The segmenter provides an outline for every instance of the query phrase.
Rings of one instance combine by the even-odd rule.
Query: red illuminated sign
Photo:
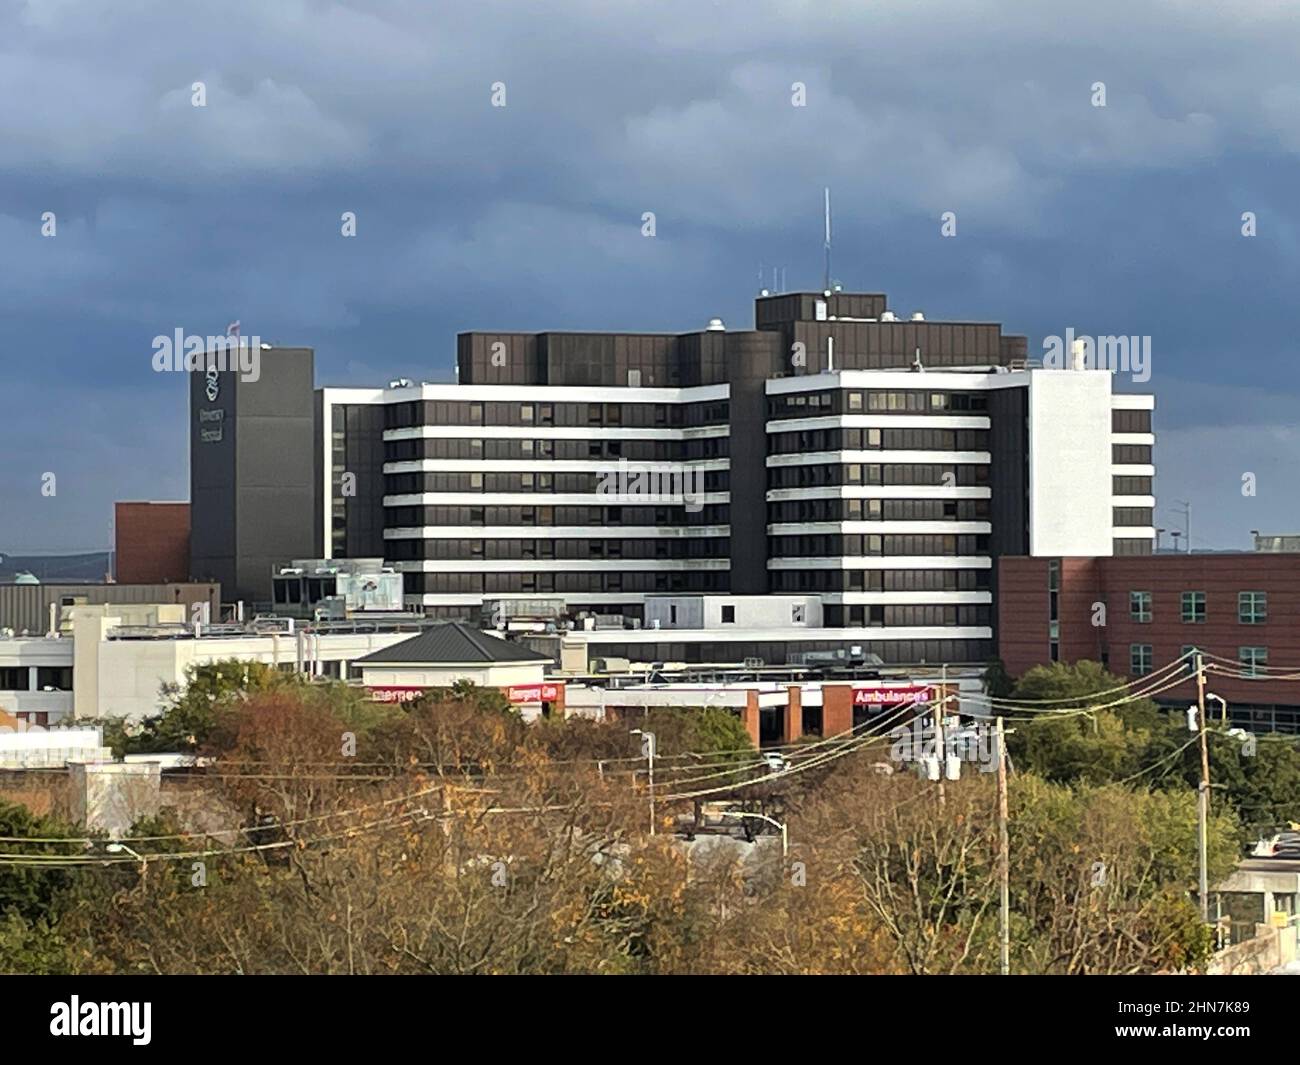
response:
[[[425,692],[425,688],[415,687],[389,686],[376,686],[368,689],[372,701],[380,703],[404,703],[413,701],[421,697]]]
[[[564,690],[564,682],[547,682],[538,684],[513,686],[503,689],[510,703],[515,704],[553,702],[560,699]],[[397,686],[372,686],[368,688],[372,701],[380,703],[405,703],[414,701],[426,693],[426,689],[421,687]]]
[[[506,690],[508,700],[512,703],[554,702],[560,698],[564,688],[563,682],[554,683],[548,682],[539,684],[512,686]]]
[[[924,685],[910,685],[912,686],[860,687],[853,688],[853,704],[857,706],[879,706],[903,704],[918,702],[928,702],[932,696],[932,688]]]

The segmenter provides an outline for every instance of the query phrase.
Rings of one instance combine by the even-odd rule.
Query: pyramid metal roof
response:
[[[448,622],[432,626],[414,637],[355,660],[363,664],[425,664],[436,665],[507,664],[552,661],[549,656],[489,634],[462,622]]]

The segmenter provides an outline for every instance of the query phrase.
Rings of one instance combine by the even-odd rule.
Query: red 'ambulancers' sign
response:
[[[506,692],[508,700],[512,703],[523,703],[552,702],[559,699],[564,689],[564,682],[514,686],[509,687]]]
[[[932,689],[928,686],[920,685],[911,686],[859,687],[853,689],[853,705],[858,706],[881,706],[930,701]]]
[[[425,689],[420,687],[386,686],[374,686],[368,688],[371,700],[378,703],[405,703],[413,701],[425,694]]]

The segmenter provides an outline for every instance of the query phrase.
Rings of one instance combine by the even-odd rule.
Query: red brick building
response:
[[[997,614],[999,655],[1013,677],[1037,664],[1094,659],[1116,674],[1131,679],[1159,669],[1192,647],[1207,653],[1211,669],[1207,687],[1227,701],[1233,722],[1260,731],[1300,732],[1300,681],[1269,678],[1280,667],[1300,667],[1300,554],[1264,552],[1194,554],[1164,553],[1138,557],[1068,558],[1004,557],[997,562]],[[1196,686],[1190,679],[1158,697],[1161,703],[1183,706],[1195,700]],[[1247,679],[1230,673],[1260,673]]]
[[[116,502],[115,507],[115,578],[118,583],[163,583],[188,581],[190,554],[190,504],[183,502]]]

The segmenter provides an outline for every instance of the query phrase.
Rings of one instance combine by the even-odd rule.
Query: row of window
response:
[[[988,520],[990,513],[990,501],[986,499],[871,499],[796,500],[768,504],[769,522],[803,523],[817,521],[885,520],[890,521],[959,521]]]
[[[769,536],[769,557],[827,557],[850,556],[937,555],[949,556],[987,553],[989,537],[985,534],[954,535],[950,534],[812,534]]]
[[[986,626],[990,624],[990,608],[986,605],[934,606],[831,605],[823,607],[823,620],[827,627],[850,626],[927,626],[931,625],[958,626]]]
[[[1146,476],[1113,475],[1112,480],[1112,494],[1116,496],[1126,496],[1151,495],[1153,488],[1153,478]]]
[[[653,428],[670,428],[725,424],[729,417],[729,402],[721,401],[678,404],[540,402],[485,402],[461,400],[428,400],[387,405],[384,428],[393,429],[424,425],[447,426],[594,426]]]
[[[629,441],[614,439],[596,439],[577,441],[517,441],[516,454],[498,456],[542,459],[623,459],[643,461],[653,461],[657,455],[666,454],[671,457],[665,461],[687,461],[727,457],[729,453],[729,437],[714,436],[682,441]],[[408,440],[388,441],[385,447],[386,461],[406,461],[460,457],[475,459],[494,457],[487,454],[482,440],[456,441],[458,451],[464,451],[464,444],[469,443],[468,455],[446,454],[450,442],[433,438],[421,438]],[[658,449],[644,445],[666,442],[674,446]]]
[[[1238,660],[1243,668],[1242,673],[1247,676],[1260,676],[1268,661],[1268,648],[1260,646],[1243,646],[1238,648]],[[1151,644],[1130,644],[1130,676],[1141,676],[1149,673],[1154,669],[1153,648]],[[1185,645],[1181,650],[1182,655],[1195,650],[1194,645]]]
[[[980,429],[911,428],[832,428],[771,433],[769,437],[769,454],[799,454],[824,451],[863,450],[988,451],[989,430]]]
[[[984,393],[905,391],[875,391],[837,390],[770,397],[768,414],[773,418],[811,417],[832,414],[869,412],[958,413],[976,412],[982,413],[988,410],[988,399]]]
[[[387,461],[402,461],[420,458],[433,459],[503,460],[508,459],[543,460],[583,460],[607,455],[604,450],[593,455],[590,440],[477,438],[422,438],[417,441],[389,441],[385,453]],[[620,445],[618,455],[631,461],[668,462],[719,457],[728,455],[729,437],[708,437],[691,440],[626,440],[601,442]],[[342,462],[336,460],[336,469],[346,468]]]
[[[610,495],[628,499],[645,498],[651,503],[663,501],[670,504],[695,499],[703,493],[724,492],[728,489],[728,472],[680,466],[669,472],[638,468],[634,465],[620,467],[611,464],[607,469],[587,472],[555,473],[507,472],[464,472],[388,475],[393,481],[387,486],[392,494],[421,492],[440,493],[484,492],[488,493],[541,492]]]
[[[1149,555],[1153,554],[1153,541],[1148,538],[1114,538],[1112,542],[1113,546],[1113,555],[1118,556],[1126,556]]]
[[[532,526],[542,528],[557,526],[668,526],[728,525],[730,508],[728,504],[704,504],[700,510],[688,509],[687,505],[631,506],[398,506],[385,508],[385,521],[388,528],[405,528],[423,526]]]
[[[1112,444],[1112,463],[1118,465],[1148,465],[1152,463],[1153,448],[1149,445],[1119,444]]]
[[[1116,433],[1152,433],[1152,411],[1148,409],[1112,409],[1112,431]]]
[[[73,672],[71,667],[37,667],[34,688],[29,667],[0,667],[0,691],[43,691],[47,690],[72,691],[72,676]]]
[[[387,557],[395,561],[432,560],[470,560],[481,559],[504,560],[627,559],[716,559],[729,557],[728,539],[724,537],[690,537],[682,538],[587,539],[583,538],[539,539],[409,539],[390,541]]]
[[[865,650],[877,655],[888,665],[919,665],[937,662],[983,664],[995,653],[992,640],[901,640],[882,639],[865,641]],[[663,630],[664,640],[650,645],[639,643],[620,644],[603,642],[599,645],[601,656],[642,660],[651,659],[689,663],[706,663],[716,661],[717,647],[710,643],[672,642],[670,630]],[[800,661],[802,655],[812,652],[848,648],[849,641],[801,641],[783,641],[727,642],[727,658],[736,662],[749,658],[772,664]]]
[[[1154,521],[1152,508],[1113,507],[1112,523],[1115,528],[1151,527]]]
[[[989,467],[983,464],[969,464],[953,467],[868,463],[780,466],[768,467],[768,486],[772,489],[845,485],[931,485],[948,487],[988,485]]]
[[[1237,621],[1242,624],[1264,624],[1267,620],[1267,593],[1263,591],[1240,591],[1237,598]],[[1180,616],[1183,623],[1196,624],[1205,623],[1207,619],[1207,597],[1205,591],[1183,591],[1180,596]],[[1130,619],[1143,624],[1153,622],[1153,594],[1148,591],[1130,591],[1129,596]]]
[[[728,571],[693,570],[668,572],[634,572],[604,571],[517,573],[405,573],[405,590],[407,594],[499,594],[529,592],[560,593],[659,592],[726,592],[729,579]]]
[[[932,570],[862,570],[822,570],[795,569],[769,571],[769,584],[772,592],[864,592],[909,591],[987,591],[990,587],[990,569],[967,570],[936,569]]]

